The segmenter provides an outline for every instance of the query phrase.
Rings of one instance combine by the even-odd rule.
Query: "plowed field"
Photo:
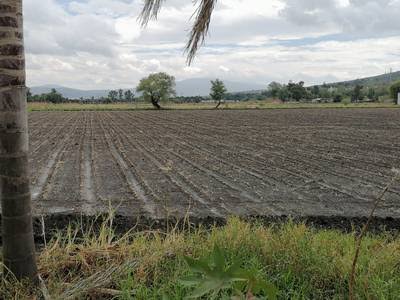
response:
[[[106,211],[111,204],[120,215],[162,218],[168,215],[180,217],[186,214],[201,217],[221,217],[229,215],[250,215],[271,216],[282,215],[305,216],[331,216],[354,217],[366,216],[371,208],[373,199],[393,177],[392,167],[400,167],[400,109],[299,109],[295,110],[203,111],[142,111],[118,112],[30,112],[30,145],[33,201],[36,215],[56,213],[82,213],[91,215]],[[376,212],[378,216],[400,218],[400,184],[394,184],[386,194],[385,200]]]

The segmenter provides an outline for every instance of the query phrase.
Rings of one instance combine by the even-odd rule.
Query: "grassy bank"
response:
[[[245,102],[226,103],[221,105],[219,109],[279,109],[314,108],[399,108],[400,106],[389,103],[323,103],[319,104],[313,103],[273,103],[265,101],[249,101]],[[152,110],[154,109],[151,104],[141,102],[138,103],[91,104],[67,103],[56,104],[46,103],[29,103],[28,106],[29,111],[116,111],[139,110]],[[191,110],[214,109],[215,105],[214,103],[184,103],[180,104],[169,102],[163,104],[163,108],[177,110]]]
[[[39,252],[38,261],[42,280],[41,293],[49,299],[112,299],[167,299],[181,299],[190,294],[194,288],[185,286],[180,279],[192,273],[185,261],[184,256],[196,258],[209,256],[216,244],[222,249],[227,265],[235,261],[239,262],[241,267],[261,280],[267,280],[278,288],[278,299],[346,299],[348,292],[348,280],[355,249],[355,235],[332,230],[316,230],[301,224],[288,223],[267,227],[260,225],[247,223],[235,218],[229,220],[226,226],[209,230],[198,228],[191,228],[181,231],[171,229],[168,233],[154,232],[129,233],[122,237],[115,236],[108,220],[96,233],[89,229],[84,229],[78,224],[71,226],[66,233],[60,233]],[[355,291],[358,299],[395,299],[400,297],[400,237],[383,233],[379,235],[369,235],[363,240],[357,271]],[[20,299],[29,298],[25,287],[10,280],[1,286],[1,293],[4,299]],[[232,295],[233,291],[229,286],[216,298],[221,299],[223,295]],[[211,299],[210,295],[202,299]]]

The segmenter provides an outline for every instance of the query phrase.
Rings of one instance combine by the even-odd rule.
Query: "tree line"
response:
[[[277,99],[283,102],[298,101],[323,102],[341,102],[345,99],[355,102],[376,102],[382,97],[397,99],[397,94],[400,90],[400,81],[396,82],[391,85],[369,86],[364,86],[361,84],[349,85],[345,84],[325,84],[306,87],[303,81],[296,82],[290,81],[286,84],[282,84],[274,81],[268,84],[266,90],[244,92],[228,93],[222,80],[219,79],[211,80],[211,88],[209,96],[176,96],[175,87],[175,78],[164,72],[158,72],[141,79],[136,89],[137,94],[131,89],[125,90],[121,89],[109,91],[107,96],[98,98],[92,97],[87,99],[81,98],[77,100],[72,100],[65,97],[55,89],[51,89],[50,93],[44,93],[40,95],[33,95],[28,89],[27,96],[28,102],[45,102],[56,103],[74,102],[78,101],[82,103],[104,103],[148,101],[156,108],[161,108],[160,102],[173,99],[176,103],[197,103],[212,100],[217,101],[219,107],[223,100],[239,101]]]
[[[78,102],[76,101],[87,103],[101,103],[124,102],[131,102],[135,101],[135,92],[132,90],[121,90],[123,89],[115,90],[109,90],[107,97],[101,97],[97,98],[93,97],[88,98],[70,99],[64,96],[53,87],[48,93],[36,94],[34,96],[28,88],[27,93],[27,102],[47,102],[55,104],[61,103],[72,102]]]
[[[379,97],[389,95],[389,91],[387,87],[379,86],[381,87],[365,87],[361,84],[357,84],[353,86],[337,85],[329,85],[324,83],[323,85],[317,85],[309,87],[305,87],[303,81],[297,82],[299,83],[291,82],[287,84],[282,84],[275,82],[271,82],[264,94],[265,96],[279,99],[284,102],[289,101],[311,100],[322,101],[340,102],[347,97],[351,102],[374,101],[378,101]]]

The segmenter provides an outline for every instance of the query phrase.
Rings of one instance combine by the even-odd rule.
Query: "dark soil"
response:
[[[181,219],[187,214],[194,223],[223,223],[225,216],[236,215],[243,217],[257,216],[266,222],[272,222],[290,217],[311,223],[315,226],[348,229],[354,224],[361,224],[372,208],[374,199],[393,177],[392,168],[400,168],[400,110],[382,109],[299,109],[295,110],[195,111],[69,112],[35,112],[30,114],[31,175],[35,216],[44,216],[49,228],[61,227],[82,214],[88,216],[106,213],[110,207],[115,208],[121,228],[135,224],[137,219],[143,220],[143,226],[163,226],[163,220],[174,218]],[[389,229],[399,228],[400,212],[400,184],[396,183],[386,194],[376,213],[373,229],[386,225]]]

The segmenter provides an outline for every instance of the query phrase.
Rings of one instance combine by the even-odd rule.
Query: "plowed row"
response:
[[[106,211],[111,205],[120,215],[162,218],[169,216],[183,217],[186,213],[199,217],[221,217],[229,215],[296,216],[331,216],[360,217],[368,214],[374,198],[387,184],[393,176],[392,168],[400,167],[400,110],[391,109],[325,109],[303,110],[200,111],[74,112],[36,112],[29,114],[32,187],[35,214],[80,213],[91,215]],[[378,216],[400,218],[400,184],[396,184],[387,192],[384,202],[377,211]]]

